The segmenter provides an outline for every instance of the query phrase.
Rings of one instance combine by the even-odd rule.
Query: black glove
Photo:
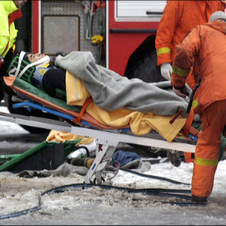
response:
[[[189,94],[188,90],[185,85],[182,87],[173,87],[173,91],[179,96],[183,98],[187,98],[185,97],[190,95]]]

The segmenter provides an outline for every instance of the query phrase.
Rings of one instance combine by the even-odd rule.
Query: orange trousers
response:
[[[194,164],[192,182],[192,194],[199,197],[209,197],[211,193],[213,188],[215,172],[217,168],[218,160],[218,154],[221,142],[221,134],[226,124],[226,99],[221,101],[217,101],[208,106],[202,113],[201,117],[202,125],[201,124],[202,129],[199,134],[199,136],[196,148]]]

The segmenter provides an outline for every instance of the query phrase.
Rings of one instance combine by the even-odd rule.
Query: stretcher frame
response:
[[[30,126],[38,128],[43,128],[51,130],[57,130],[66,132],[87,137],[93,137],[95,140],[97,145],[96,150],[96,155],[95,159],[87,173],[85,177],[84,182],[89,184],[94,183],[101,184],[103,180],[102,178],[102,174],[106,167],[111,163],[113,154],[120,143],[134,144],[156,148],[186,152],[195,153],[196,141],[190,139],[177,137],[170,143],[162,138],[159,134],[150,132],[148,135],[140,136],[134,135],[131,131],[113,130],[112,131],[106,130],[101,130],[87,126],[87,124],[81,124],[78,126],[74,126],[70,124],[66,121],[59,121],[51,119],[29,116],[25,116],[14,114],[0,112],[0,121],[6,121],[14,123],[21,125]]]
[[[45,101],[42,103],[32,94],[25,93],[21,88],[11,87],[17,93],[26,98],[25,100],[12,106],[16,109],[21,107],[38,109],[44,112],[50,113],[61,118],[61,120],[49,119],[41,117],[27,116],[0,112],[0,120],[15,123],[19,125],[29,126],[39,128],[62,131],[81,136],[94,138],[96,142],[96,156],[92,164],[85,177],[84,183],[92,183],[101,184],[103,171],[111,163],[113,154],[120,143],[133,144],[172,151],[177,151],[195,153],[196,144],[197,140],[190,137],[180,136],[176,136],[172,142],[167,141],[159,134],[153,130],[149,133],[144,135],[137,135],[133,134],[129,127],[115,128],[104,127],[100,124],[96,124],[90,121],[87,117],[83,117],[78,121],[74,121],[74,117],[62,108],[56,108],[56,106],[49,105],[49,102]]]

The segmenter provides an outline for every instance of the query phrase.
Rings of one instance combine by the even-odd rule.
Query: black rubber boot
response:
[[[192,196],[192,202],[199,204],[206,204],[207,202],[207,197],[200,197],[193,195]]]

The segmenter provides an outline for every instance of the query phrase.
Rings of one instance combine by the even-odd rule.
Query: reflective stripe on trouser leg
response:
[[[221,134],[226,123],[226,100],[222,101],[218,101],[212,104],[205,109],[202,113],[201,119],[202,123],[202,129],[199,135],[195,155],[192,183],[192,194],[201,197],[207,197],[211,194],[213,187],[214,177],[218,162],[218,153],[221,141]]]

